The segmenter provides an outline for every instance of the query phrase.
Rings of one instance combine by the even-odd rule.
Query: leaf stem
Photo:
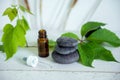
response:
[[[28,42],[26,40],[26,47],[28,47]]]

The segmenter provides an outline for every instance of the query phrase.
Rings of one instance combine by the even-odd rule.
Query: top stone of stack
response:
[[[58,46],[63,47],[73,47],[77,46],[78,42],[78,41],[72,38],[65,37],[61,37],[57,39],[57,42]]]

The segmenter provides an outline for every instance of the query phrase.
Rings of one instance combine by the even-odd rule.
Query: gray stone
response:
[[[63,55],[58,53],[59,52],[53,51],[52,56],[54,61],[58,63],[65,64],[67,64],[75,62],[79,60],[79,55],[77,49],[76,51],[70,54]]]
[[[57,44],[62,47],[73,47],[77,46],[78,42],[78,41],[72,38],[65,37],[61,37],[57,39]]]
[[[57,45],[56,44],[55,51],[58,52],[60,54],[69,54],[75,51],[76,51],[77,47],[68,47],[64,48],[66,47],[61,47]]]

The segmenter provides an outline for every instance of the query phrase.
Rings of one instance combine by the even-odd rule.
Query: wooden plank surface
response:
[[[39,56],[39,63],[37,67],[35,68],[30,67],[26,65],[24,61],[22,59],[23,57],[27,57],[28,56],[33,55],[37,56],[38,55],[37,48],[30,47],[32,48],[19,48],[15,56],[9,60],[8,61],[4,61],[5,59],[5,54],[1,53],[0,54],[0,71],[7,71],[22,70],[32,71],[31,70],[35,71],[33,70],[38,71],[36,70],[41,71],[45,70],[52,71],[50,70],[57,71],[81,71],[85,72],[83,71],[87,72],[85,71],[92,72],[90,71],[96,72],[94,71],[101,72],[115,72],[119,73],[120,71],[120,63],[112,62],[108,62],[99,60],[95,60],[93,63],[93,66],[96,68],[92,68],[88,67],[82,65],[77,62],[70,64],[59,64],[53,61],[53,59],[51,57],[51,56],[50,56],[46,58],[40,58]],[[120,57],[119,51],[120,53],[120,47],[118,48],[111,48],[112,51],[115,58],[119,61],[120,61],[119,55]],[[51,55],[51,53],[49,54]]]
[[[120,74],[118,73],[105,73],[89,72],[66,72],[50,71],[3,71],[1,72],[0,70],[0,80],[120,80]]]

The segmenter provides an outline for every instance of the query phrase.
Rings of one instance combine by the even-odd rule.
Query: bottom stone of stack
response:
[[[78,51],[77,50],[69,54],[64,55],[62,54],[57,53],[59,52],[53,51],[52,56],[54,61],[58,63],[65,64],[67,64],[72,63],[78,61],[79,57]]]

